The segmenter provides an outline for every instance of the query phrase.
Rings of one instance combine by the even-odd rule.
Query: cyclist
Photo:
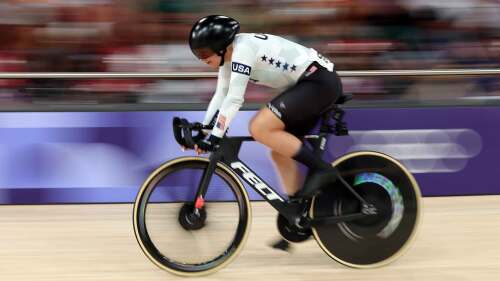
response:
[[[330,165],[317,156],[301,140],[318,122],[324,110],[342,95],[342,87],[340,79],[334,70],[334,64],[316,51],[280,37],[268,34],[239,33],[240,25],[234,18],[218,15],[211,15],[197,20],[191,31],[189,41],[191,49],[196,56],[205,63],[218,70],[218,80],[215,93],[209,104],[203,123],[207,125],[213,121],[214,127],[209,136],[198,140],[195,149],[199,154],[216,150],[230,123],[244,102],[244,95],[248,82],[282,89],[282,93],[273,99],[254,116],[249,125],[249,130],[254,139],[270,148],[272,158],[276,165],[285,190],[290,198],[302,198],[314,195],[320,187],[333,183],[336,179],[336,172]],[[304,164],[312,171],[301,190],[298,165],[294,160]]]

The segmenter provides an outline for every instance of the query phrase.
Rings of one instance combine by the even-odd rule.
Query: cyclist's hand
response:
[[[195,143],[195,144],[206,137],[207,133],[202,130],[200,131],[199,131],[197,135],[192,138]],[[190,148],[181,145],[181,150],[184,151],[188,150]],[[194,150],[196,150],[196,144],[194,149],[193,147]]]
[[[208,151],[212,152],[218,149],[221,138],[217,137],[213,135],[209,135],[211,136],[207,139],[203,139],[198,141],[195,146],[195,150],[196,150],[198,154],[203,154],[208,152]]]

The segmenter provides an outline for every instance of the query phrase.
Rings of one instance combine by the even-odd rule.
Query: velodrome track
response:
[[[477,281],[500,280],[500,196],[469,196],[465,197],[425,197],[422,202],[423,214],[419,232],[414,243],[400,259],[385,267],[373,269],[353,269],[342,266],[326,256],[313,240],[296,245],[292,254],[271,249],[267,244],[278,236],[275,224],[275,211],[263,202],[253,202],[253,218],[250,235],[246,245],[239,256],[226,267],[212,275],[196,278],[200,280],[350,280],[390,281],[395,280],[450,280],[457,281],[466,280]],[[44,205],[0,206],[0,280],[5,281],[29,280],[46,281],[69,280],[74,281],[85,281],[132,280],[137,281],[190,279],[172,275],[157,268],[142,253],[134,237],[132,223],[132,204],[86,204],[82,205]]]

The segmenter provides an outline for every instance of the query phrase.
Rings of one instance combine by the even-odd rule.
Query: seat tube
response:
[[[327,141],[327,137],[328,135],[324,133],[319,133],[319,134],[317,137],[317,138],[309,140],[309,141],[312,146],[312,147],[314,154],[320,157],[322,157],[326,148]]]
[[[328,137],[331,132],[331,126],[329,123],[332,118],[332,113],[329,113],[322,117],[319,134],[318,133],[318,138],[316,139],[314,145],[313,143],[314,152],[317,156],[322,157],[327,146]]]

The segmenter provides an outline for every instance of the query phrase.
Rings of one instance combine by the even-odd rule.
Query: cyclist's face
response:
[[[211,67],[217,69],[219,67],[221,58],[216,54],[213,55],[204,59],[202,59],[203,62],[207,64]]]

